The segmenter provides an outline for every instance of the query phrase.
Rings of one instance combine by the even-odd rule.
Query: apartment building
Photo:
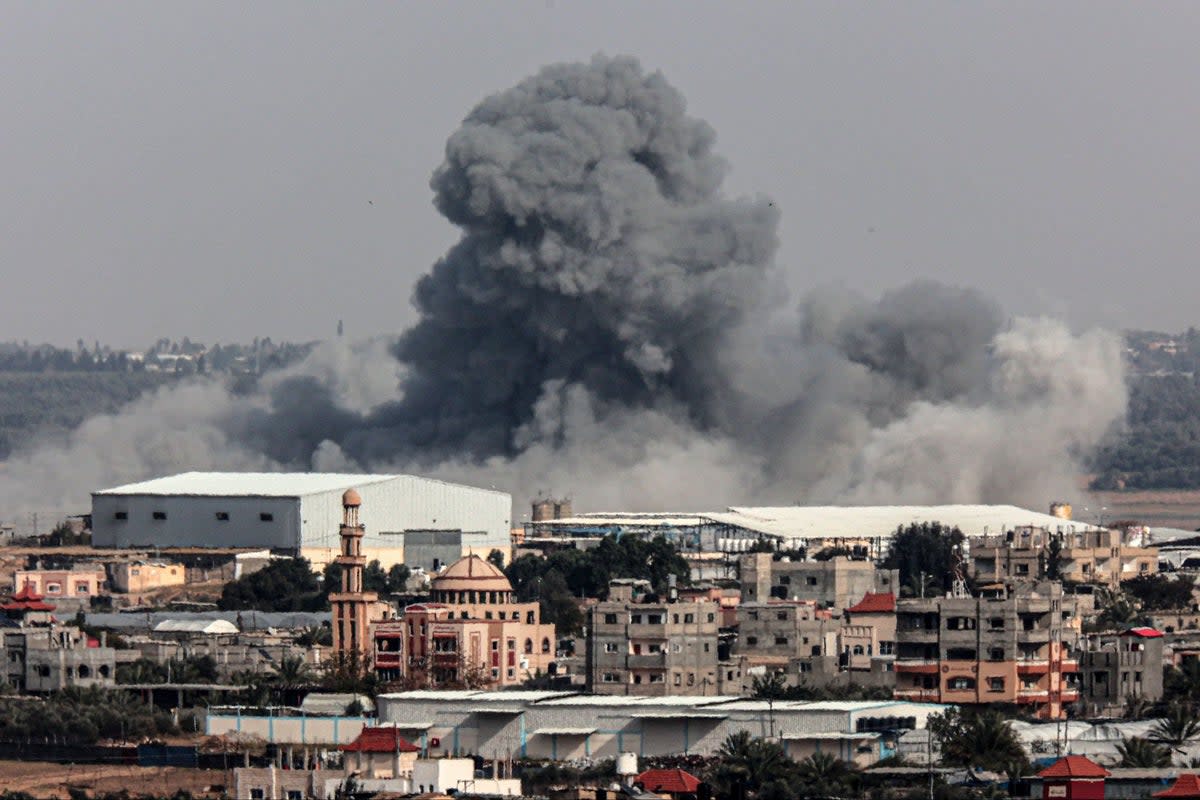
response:
[[[1130,696],[1157,703],[1163,696],[1163,669],[1164,637],[1162,632],[1150,627],[1133,627],[1115,636],[1098,636],[1085,641],[1084,648],[1079,654],[1081,710],[1089,716],[1105,717],[1121,715]]]
[[[1078,664],[1067,655],[1064,639],[1062,586],[1056,582],[1016,582],[987,586],[977,595],[898,600],[896,622],[895,696],[900,699],[965,705],[1003,703],[1026,705],[1039,718],[1063,718],[1067,705],[1078,700]]]
[[[890,671],[895,652],[896,628],[896,595],[890,592],[882,593],[868,593],[856,604],[846,609],[839,640],[840,651],[848,669],[855,671],[872,671],[872,662],[882,660],[888,662],[883,671]]]
[[[384,681],[399,681],[432,688],[465,686],[502,688],[517,685],[540,674],[548,673],[556,655],[555,626],[541,623],[538,602],[517,602],[511,583],[500,569],[475,554],[458,560],[431,582],[431,602],[407,606],[397,620],[372,625],[373,666]]]
[[[612,582],[608,600],[594,605],[587,612],[587,690],[596,694],[660,696],[667,695],[718,695],[718,635],[721,611],[719,602],[711,600],[679,601],[654,595],[645,581],[620,580]]]
[[[898,583],[898,571],[878,569],[872,562],[839,556],[823,561],[794,561],[773,553],[750,553],[742,556],[738,562],[743,602],[765,602],[771,599],[812,601],[823,607],[844,609],[859,601],[866,594],[872,592],[894,592]]]
[[[1143,528],[1050,530],[1041,527],[1023,526],[998,535],[972,537],[970,541],[971,567],[977,580],[1046,579],[1054,573],[1057,560],[1057,578],[1074,583],[1090,583],[1116,587],[1123,580],[1156,573],[1158,569],[1158,549],[1148,544],[1148,534]]]

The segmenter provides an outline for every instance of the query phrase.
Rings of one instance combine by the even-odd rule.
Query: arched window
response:
[[[99,668],[99,673],[102,678],[108,678],[110,674],[110,668],[106,665],[101,665]]]
[[[544,654],[550,652],[550,641],[548,637],[544,637],[541,644],[541,650]]]
[[[82,679],[91,678],[91,672],[90,668],[86,665],[80,665],[78,668],[78,677]]]
[[[855,645],[853,648],[853,655],[859,656],[864,655],[864,649],[862,645]]]
[[[526,638],[524,644],[524,654],[533,654],[533,642],[531,638]]]

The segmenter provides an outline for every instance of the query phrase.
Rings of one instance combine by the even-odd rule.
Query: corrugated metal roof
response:
[[[504,492],[450,483],[425,477],[399,474],[296,473],[204,472],[189,472],[96,491],[95,495],[213,496],[278,497],[290,498],[360,487],[367,485],[400,479],[467,488],[477,491],[506,496]]]
[[[232,622],[218,619],[209,620],[195,619],[167,619],[155,625],[153,629],[156,632],[169,632],[214,634],[236,634],[240,631]]]
[[[890,537],[897,528],[911,523],[936,522],[958,528],[967,536],[999,533],[1003,530],[1028,525],[1058,529],[1072,527],[1076,530],[1093,529],[1097,526],[1078,520],[1069,520],[1011,505],[936,505],[932,506],[799,506],[777,507],[730,507],[727,512],[704,514],[705,519],[752,530],[767,535],[785,538],[821,538]]]
[[[360,475],[336,473],[249,473],[227,472],[190,472],[134,483],[94,492],[99,495],[219,496],[276,497],[295,497],[340,490],[390,480],[399,476],[375,474]]]

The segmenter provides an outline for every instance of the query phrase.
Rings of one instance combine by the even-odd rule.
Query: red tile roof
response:
[[[1130,635],[1145,638],[1161,638],[1164,634],[1156,629],[1149,627],[1135,627],[1122,632],[1122,636]]]
[[[679,794],[692,794],[696,793],[701,782],[698,778],[681,769],[650,769],[636,776],[635,783],[641,784],[645,790],[654,793]]]
[[[42,602],[43,596],[33,591],[31,583],[27,580],[23,587],[13,595],[10,602],[0,607],[5,611],[54,611],[56,606]]]
[[[1039,778],[1102,778],[1107,777],[1111,774],[1105,769],[1084,756],[1071,755],[1061,758],[1050,766],[1038,773]]]
[[[1178,798],[1200,798],[1200,777],[1191,773],[1179,774],[1175,782],[1170,788],[1153,794],[1153,797]]]
[[[867,592],[859,603],[846,610],[851,613],[890,613],[895,611],[896,605],[894,593],[875,593]]]
[[[399,729],[392,727],[364,727],[358,737],[352,742],[341,747],[342,751],[357,752],[387,753],[402,752],[419,752],[419,748],[408,741],[399,734]]]

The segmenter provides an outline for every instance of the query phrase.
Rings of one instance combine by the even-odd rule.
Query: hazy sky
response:
[[[0,338],[73,342],[79,337],[141,347],[161,336],[230,341],[261,335],[297,340],[330,336],[341,316],[354,336],[403,329],[412,319],[410,285],[457,236],[431,207],[428,181],[450,132],[477,101],[552,62],[628,52],[665,74],[719,133],[719,151],[731,162],[730,193],[770,195],[783,210],[779,262],[794,292],[835,281],[874,292],[920,275],[988,290],[1011,311],[1065,313],[1072,322],[1174,329],[1200,322],[1197,232],[1200,228],[1200,5],[1105,3],[566,3],[143,3],[5,3],[0,6]]]

